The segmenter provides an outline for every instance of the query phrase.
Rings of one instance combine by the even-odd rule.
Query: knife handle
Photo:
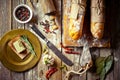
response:
[[[35,24],[31,24],[33,25],[30,25],[32,30],[36,32],[34,33],[37,33],[42,39],[47,40],[45,36],[40,32]]]

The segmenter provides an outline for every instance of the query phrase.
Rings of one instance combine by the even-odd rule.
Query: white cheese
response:
[[[18,40],[13,43],[13,45],[17,53],[19,53],[25,50],[26,49],[22,43],[21,39]]]
[[[77,19],[79,9],[79,5],[77,4],[72,4],[71,9],[70,18],[75,19]]]

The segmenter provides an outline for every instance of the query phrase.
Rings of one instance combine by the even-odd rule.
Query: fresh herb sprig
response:
[[[59,67],[62,71],[63,70],[68,71],[68,69],[66,65],[63,65]]]
[[[36,54],[34,50],[34,48],[28,39],[27,36],[23,35],[22,34],[21,38],[24,42],[28,44],[28,47],[27,47],[30,52],[36,56]]]

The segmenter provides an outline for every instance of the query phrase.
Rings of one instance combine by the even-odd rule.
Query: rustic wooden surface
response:
[[[120,45],[120,7],[119,9],[120,1],[118,0],[106,0],[106,26],[109,26],[111,30],[111,47],[110,49],[100,48],[91,48],[91,53],[93,57],[93,59],[99,56],[107,56],[111,54],[114,56],[114,64],[111,71],[110,72],[107,76],[105,80],[120,80]],[[12,14],[13,13],[13,9],[19,4],[24,3],[24,4],[28,4],[26,0],[0,0],[0,38],[7,32],[13,29],[24,28],[22,29],[27,29],[27,25],[25,24],[20,24],[15,21]],[[19,73],[11,71],[6,68],[0,63],[0,80],[46,80],[44,74],[45,76],[45,72],[48,68],[46,66],[42,65],[42,61],[40,60],[38,64],[33,68],[27,71]],[[80,76],[76,75],[72,76],[71,80],[95,80],[100,76],[96,76],[96,73],[95,75],[94,70],[90,70],[82,76]],[[60,70],[54,74],[50,79],[51,80],[63,80],[64,76],[65,76],[65,72]],[[59,14],[58,16],[61,16],[61,12],[62,14],[61,8],[63,4],[61,4],[63,0],[53,0],[56,8]],[[66,56],[75,63],[79,62],[77,60],[79,57],[76,55],[69,55],[67,54]],[[58,67],[63,64],[53,53],[54,58],[55,57],[57,64]],[[68,67],[68,69],[76,69],[76,67],[74,66],[72,67]],[[80,49],[76,49],[81,52],[82,50]],[[38,0],[33,0],[31,1],[35,2]]]

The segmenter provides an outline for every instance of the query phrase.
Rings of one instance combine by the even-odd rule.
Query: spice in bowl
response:
[[[29,22],[32,18],[33,14],[32,11],[29,6],[28,6],[24,4],[20,4],[22,5],[18,5],[14,10],[13,15],[16,21],[18,21],[20,23],[25,23]]]
[[[30,14],[29,10],[25,7],[21,7],[17,9],[15,14],[18,19],[22,21],[25,21],[29,19],[30,15]]]

